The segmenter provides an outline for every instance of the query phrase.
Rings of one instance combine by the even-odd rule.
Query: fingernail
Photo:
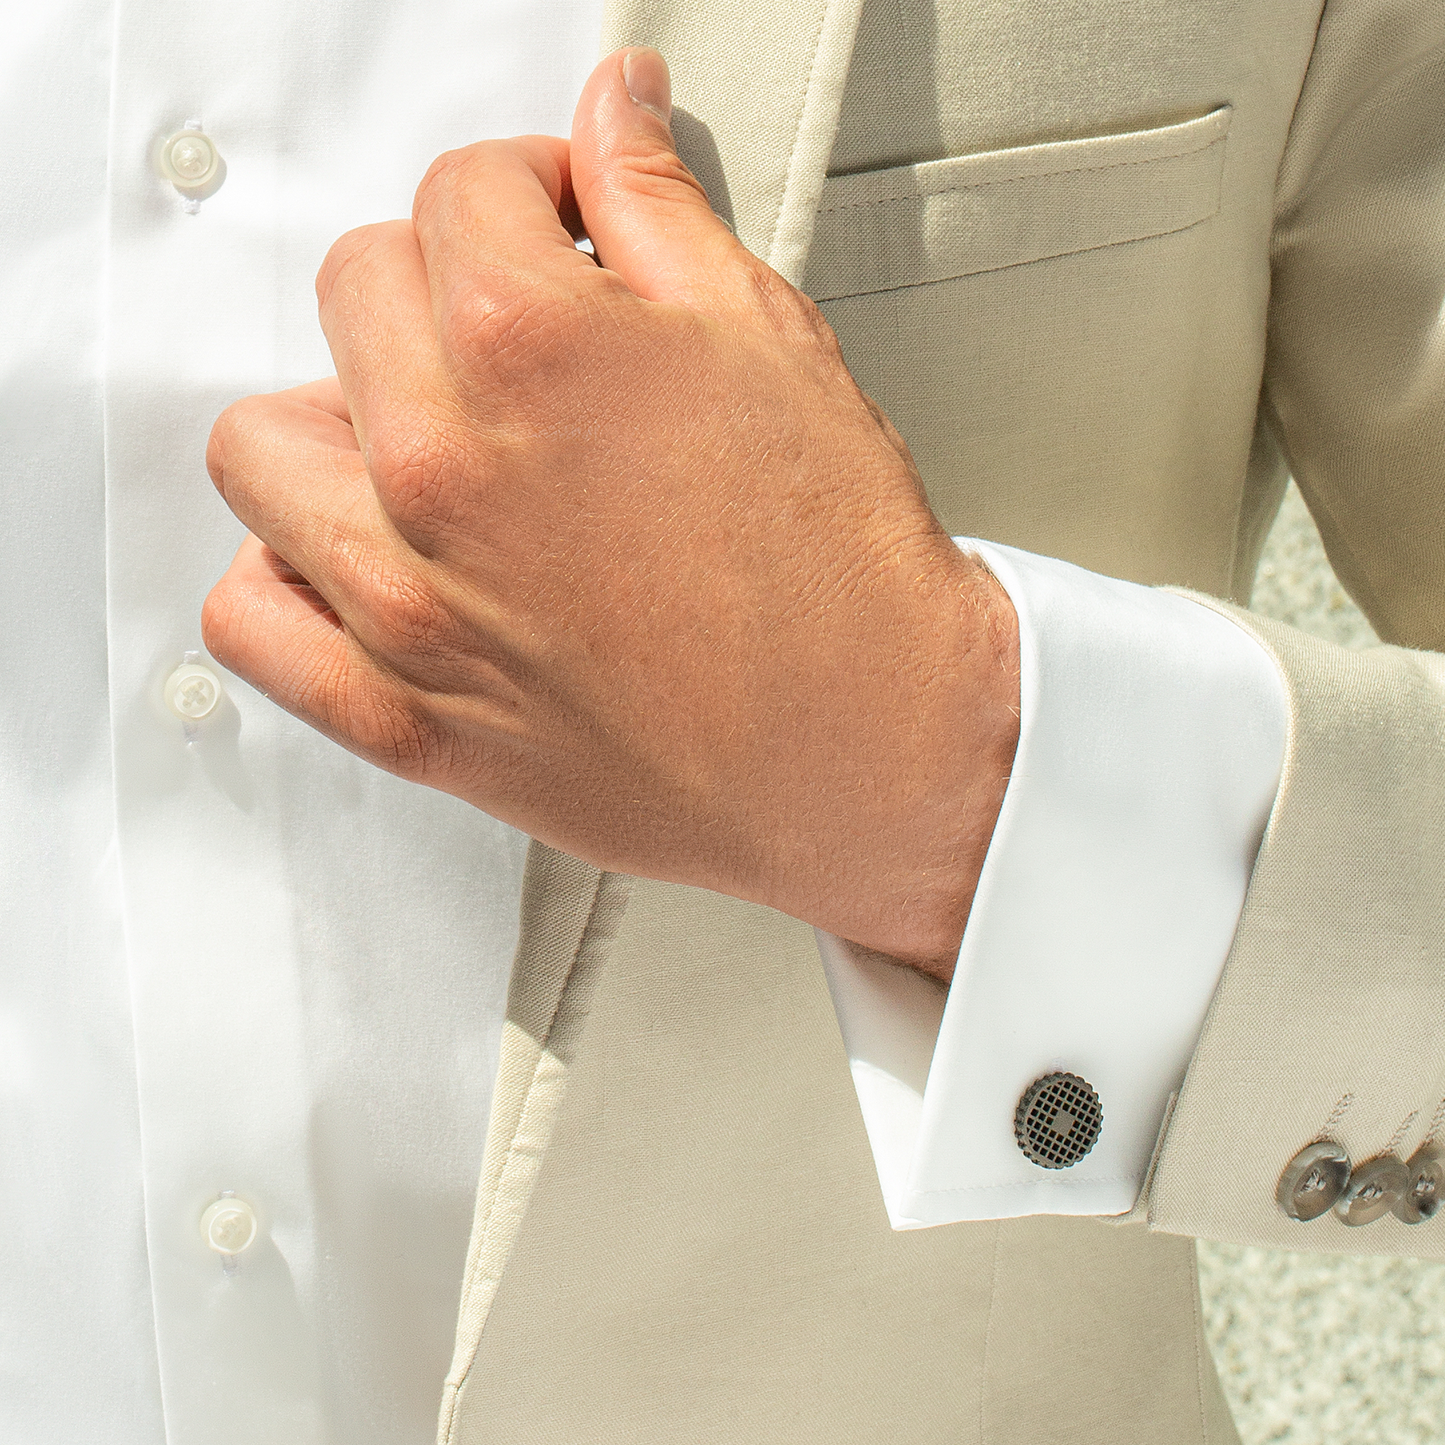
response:
[[[651,111],[666,123],[670,123],[671,107],[670,75],[665,59],[658,50],[648,47],[631,49],[623,59],[623,77],[626,88],[633,102]]]

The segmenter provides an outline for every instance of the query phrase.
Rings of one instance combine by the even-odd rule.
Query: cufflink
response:
[[[1362,1163],[1353,1172],[1346,1187],[1335,1203],[1334,1210],[1338,1219],[1347,1226],[1359,1227],[1373,1222],[1392,1210],[1403,1197],[1410,1181],[1410,1172],[1399,1158],[1393,1155],[1385,1155]]]
[[[1351,1176],[1350,1162],[1346,1151],[1336,1143],[1326,1140],[1309,1144],[1295,1155],[1280,1176],[1276,1190],[1276,1202],[1287,1217],[1300,1222],[1308,1222],[1318,1218],[1334,1206],[1344,1192]]]
[[[1419,1148],[1407,1163],[1409,1178],[1400,1198],[1393,1206],[1393,1213],[1404,1223],[1414,1225],[1433,1218],[1440,1208],[1445,1187],[1445,1153],[1437,1143],[1427,1142]]]
[[[1014,1123],[1015,1138],[1019,1148],[1031,1162],[1045,1169],[1069,1168],[1090,1152],[1101,1132],[1103,1117],[1099,1096],[1087,1081],[1070,1073],[1052,1073],[1036,1080],[1025,1090],[1017,1105]]]

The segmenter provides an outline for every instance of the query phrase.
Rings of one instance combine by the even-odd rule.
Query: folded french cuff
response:
[[[1035,1214],[1122,1214],[1134,1207],[1171,1094],[1179,1088],[1230,946],[1278,783],[1286,743],[1287,693],[1272,657],[1236,623],[1186,598],[1091,573],[1066,563],[971,539],[955,540],[985,561],[1011,596],[1020,622],[1021,728],[1014,768],[982,872],[950,989],[850,943],[820,932],[819,943],[890,1220],[896,1229]],[[1056,1072],[1087,1079],[1102,1104],[1103,1125],[1090,1152],[1067,1168],[1045,1168],[1026,1157],[1014,1134],[1019,1099],[1034,1081]]]

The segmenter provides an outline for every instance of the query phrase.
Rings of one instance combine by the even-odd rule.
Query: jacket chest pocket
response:
[[[1112,575],[1228,590],[1242,482],[1257,403],[1268,286],[1268,210],[1259,189],[1272,186],[1274,173],[1245,148],[1242,165],[1225,166],[1233,109],[1225,105],[1190,120],[1142,131],[1020,147],[827,179],[803,284],[833,326],[853,375],[908,441],[939,520],[953,533],[971,533],[1060,557]]]
[[[1232,111],[1225,105],[1193,120],[1143,131],[1021,147],[828,178],[802,288],[819,302],[967,276],[1184,230],[1212,217],[1219,210],[1225,146]]]

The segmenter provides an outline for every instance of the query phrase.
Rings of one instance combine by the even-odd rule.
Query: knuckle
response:
[[[201,638],[206,651],[223,666],[229,668],[236,656],[238,601],[228,581],[224,579],[212,587],[203,604],[201,615]]]
[[[366,465],[384,509],[398,526],[426,530],[450,518],[451,500],[465,473],[465,461],[445,424],[422,413],[408,418],[406,427],[395,425],[381,427],[366,443]]]
[[[814,301],[800,292],[795,292],[796,305],[793,317],[793,327],[800,337],[820,355],[829,367],[847,373],[851,379],[841,345],[834,330]]]
[[[212,427],[207,443],[206,464],[213,483],[224,493],[228,465],[233,471],[237,463],[246,453],[255,449],[261,436],[273,423],[274,400],[268,396],[256,395],[242,398],[230,404],[218,417]]]
[[[323,311],[334,309],[363,290],[378,269],[395,223],[380,223],[363,226],[344,233],[330,247],[317,274],[315,285],[318,302]]]
[[[616,196],[627,195],[626,204],[632,204],[634,195],[640,195],[654,202],[681,204],[692,210],[700,203],[710,208],[705,188],[692,172],[674,151],[649,147],[640,147],[615,157],[616,169],[626,174],[630,181],[625,191],[614,183],[610,188]]]
[[[834,331],[824,317],[822,311],[813,299],[790,286],[792,311],[794,318],[809,334],[832,343],[835,339]]]
[[[349,694],[348,725],[367,752],[379,765],[403,777],[420,778],[433,772],[437,766],[441,740],[436,729],[405,696],[394,696],[384,689],[374,689],[365,699]]]
[[[223,667],[241,677],[253,678],[265,649],[263,600],[251,585],[227,575],[214,585],[203,603],[201,613],[201,641],[208,654]]]
[[[559,371],[570,359],[570,338],[575,321],[575,302],[557,288],[529,277],[507,277],[502,285],[495,284],[499,278],[480,277],[470,286],[456,293],[441,324],[444,350],[465,370],[485,373],[489,380],[515,386],[538,382]]]
[[[445,217],[454,204],[462,174],[467,168],[473,147],[466,147],[445,152],[435,158],[425,173],[414,194],[413,215],[418,223],[429,217],[439,219]]]
[[[484,183],[488,168],[514,163],[527,149],[517,141],[492,139],[480,141],[444,152],[433,160],[414,193],[413,218],[417,224],[443,224],[459,218],[476,186]]]
[[[424,581],[412,571],[376,558],[352,579],[360,609],[369,618],[387,657],[393,661],[422,660],[450,653],[455,627],[449,612]]]
[[[835,332],[816,303],[802,291],[793,286],[763,261],[747,253],[742,268],[742,294],[745,311],[799,354],[809,356],[828,373],[847,372],[846,363]]]
[[[747,302],[776,328],[791,332],[801,330],[811,333],[816,331],[819,325],[826,327],[820,312],[812,300],[788,282],[768,264],[750,252],[739,249],[740,280]]]
[[[224,496],[225,488],[224,482],[227,456],[231,449],[231,429],[232,423],[228,409],[214,423],[208,438],[205,461],[209,476],[214,485]]]
[[[341,277],[364,250],[366,227],[346,232],[330,246],[317,273],[315,284],[317,299],[323,308],[327,306],[335,292]]]

